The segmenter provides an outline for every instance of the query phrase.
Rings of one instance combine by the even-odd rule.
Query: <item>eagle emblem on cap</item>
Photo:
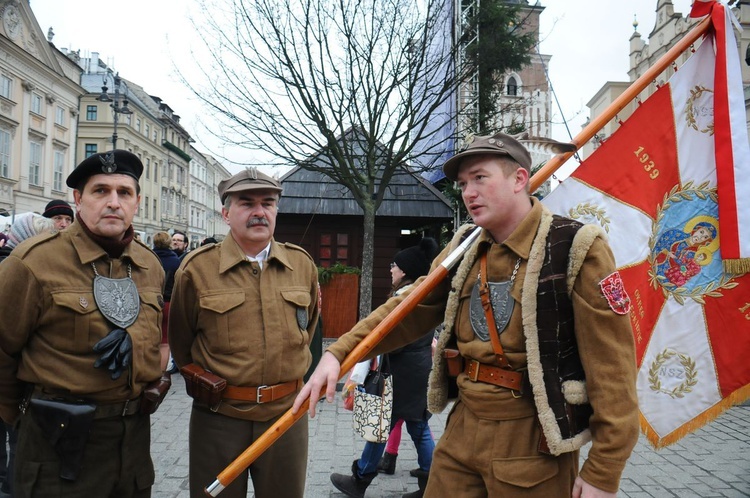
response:
[[[102,172],[108,174],[112,174],[117,170],[117,166],[114,160],[114,151],[113,151],[103,156],[105,157],[100,156],[99,158],[102,163]]]
[[[468,149],[470,145],[474,142],[476,136],[472,133],[470,133],[464,137],[458,149],[460,153]]]

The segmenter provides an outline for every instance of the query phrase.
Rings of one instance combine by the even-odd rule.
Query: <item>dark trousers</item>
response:
[[[80,473],[75,481],[60,479],[60,463],[55,450],[44,437],[29,411],[21,419],[17,427],[18,439],[15,462],[14,498],[44,497],[48,498],[67,497],[136,498],[149,498],[154,480],[154,469],[150,454],[150,417],[143,415],[97,419],[93,421],[83,457]]]
[[[205,498],[204,489],[213,483],[218,475],[223,470],[274,423],[277,418],[264,422],[255,422],[238,419],[212,412],[194,404],[190,421],[190,454],[189,461],[191,498]],[[302,498],[304,494],[308,449],[308,417],[304,416],[297,422],[250,466],[249,471],[256,498]],[[219,494],[223,498],[246,498],[248,487],[248,471],[245,470]]]

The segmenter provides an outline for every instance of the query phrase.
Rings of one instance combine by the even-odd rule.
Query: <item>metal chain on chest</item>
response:
[[[128,278],[131,278],[132,280],[132,269],[130,263],[129,263],[127,267],[127,272]],[[100,276],[98,272],[94,262],[91,263],[95,276]]]
[[[513,290],[513,285],[516,280],[516,275],[518,275],[518,270],[521,266],[521,258],[518,258],[518,261],[516,261],[516,266],[513,267],[513,272],[510,277],[510,283],[508,286],[508,297],[510,297],[510,291]],[[503,303],[500,312],[500,316],[504,316],[508,308],[508,303],[509,299],[503,299]],[[482,271],[480,270],[477,276],[477,280],[482,280]],[[489,278],[489,275],[486,276]]]

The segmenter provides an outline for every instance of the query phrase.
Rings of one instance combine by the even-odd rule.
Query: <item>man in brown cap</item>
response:
[[[630,302],[601,229],[553,215],[528,193],[531,159],[525,147],[513,137],[500,133],[475,139],[442,167],[447,177],[457,182],[468,212],[482,231],[450,278],[444,281],[369,354],[373,356],[407,344],[443,320],[444,330],[439,338],[428,393],[428,409],[436,414],[448,406],[449,374],[455,375],[459,394],[435,452],[424,496],[494,496],[571,498],[615,497],[621,474],[638,436],[638,422],[634,342],[629,318]],[[295,402],[294,411],[312,394],[326,387],[328,401],[332,400],[342,358],[404,298],[400,296],[386,302],[329,348]],[[462,228],[432,266],[439,264],[465,237],[468,231]],[[579,473],[579,448],[589,441],[594,441]],[[309,415],[314,416],[315,406],[311,402]]]
[[[0,266],[0,309],[4,317],[14,317],[0,323],[0,416],[6,423],[15,423],[18,433],[13,496],[91,496],[150,497],[155,472],[150,456],[150,415],[160,400],[157,392],[166,393],[168,378],[161,384],[159,348],[164,273],[158,259],[147,247],[133,240],[132,221],[139,204],[139,179],[143,166],[135,154],[122,150],[89,156],[68,176],[66,184],[74,190],[76,221],[63,231],[32,238],[20,244]]]
[[[278,181],[254,169],[247,169],[219,183],[218,190],[223,203],[222,214],[231,231],[221,243],[203,246],[188,253],[176,275],[170,310],[169,342],[173,357],[185,377],[188,391],[194,399],[190,423],[190,494],[195,498],[204,496],[204,488],[290,407],[312,360],[309,344],[313,337],[319,314],[317,270],[312,258],[300,247],[273,240],[281,187]],[[308,435],[307,420],[293,426],[278,442],[249,468],[256,497],[303,497],[306,474]],[[228,498],[246,497],[248,488],[246,471],[221,493]]]

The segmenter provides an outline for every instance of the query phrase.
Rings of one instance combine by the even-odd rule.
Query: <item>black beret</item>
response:
[[[94,154],[83,160],[73,171],[68,177],[66,181],[67,186],[71,188],[76,188],[91,176],[98,174],[122,174],[131,176],[138,182],[143,171],[143,165],[139,158],[134,154],[125,150],[114,150],[109,152]]]
[[[72,209],[68,203],[62,200],[55,199],[49,202],[46,207],[42,215],[47,218],[52,218],[58,215],[68,215],[71,219],[75,218],[74,213]]]

